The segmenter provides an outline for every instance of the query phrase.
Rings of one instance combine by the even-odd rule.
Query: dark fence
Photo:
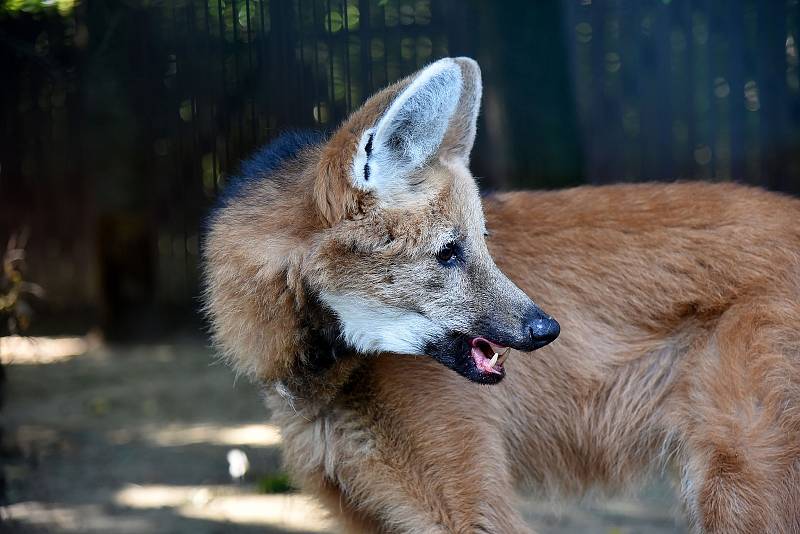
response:
[[[0,12],[0,202],[0,239],[22,228],[29,228],[28,276],[49,291],[41,310],[59,318],[79,317],[142,329],[195,309],[200,223],[218,190],[250,150],[288,128],[331,129],[374,90],[444,55],[471,55],[483,64],[486,96],[473,168],[486,188],[559,187],[586,182],[687,178],[747,181],[786,191],[800,191],[800,164],[795,154],[800,132],[796,2],[646,0],[535,2],[493,2],[442,0],[176,0],[157,2],[4,0]]]
[[[797,0],[741,1],[662,1],[654,2],[616,1],[592,6],[590,1],[567,3],[568,37],[574,68],[576,103],[586,160],[586,175],[594,181],[689,178],[745,181],[784,191],[800,192],[800,157],[796,156],[800,131],[800,72],[798,68],[798,29],[800,10]]]

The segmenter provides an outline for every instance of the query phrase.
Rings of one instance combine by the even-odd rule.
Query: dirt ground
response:
[[[172,534],[333,532],[335,528],[312,499],[297,493],[265,493],[263,487],[280,480],[280,434],[270,425],[256,389],[244,380],[234,382],[232,372],[215,362],[202,341],[186,338],[165,344],[113,347],[78,340],[58,350],[44,342],[13,355],[6,344],[3,359],[14,358],[7,368],[6,404],[2,413],[5,473],[10,504],[3,509],[0,530],[33,533],[168,533]],[[577,503],[540,503],[530,498],[521,506],[526,518],[543,533],[558,534],[597,533],[617,534],[685,532],[672,492],[663,481],[656,481],[635,497]],[[244,455],[248,464],[244,477],[231,478],[241,466]]]

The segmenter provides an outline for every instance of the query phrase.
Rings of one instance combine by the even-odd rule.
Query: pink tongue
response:
[[[484,372],[488,372],[496,374],[501,374],[501,372],[495,368],[489,366],[489,362],[490,360],[486,358],[481,350],[478,347],[474,346],[471,349],[471,353],[474,360],[478,369]]]
[[[476,337],[471,340],[471,347],[478,347],[480,342],[482,342],[489,346],[493,350],[499,352],[506,348],[505,346],[496,344],[491,342],[485,338],[481,337]]]

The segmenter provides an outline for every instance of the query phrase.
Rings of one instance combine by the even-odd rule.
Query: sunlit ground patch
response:
[[[227,486],[180,486],[158,485],[129,485],[116,493],[113,500],[117,505],[136,509],[171,508],[178,514],[188,518],[239,524],[261,525],[308,532],[328,532],[333,526],[320,505],[309,497],[297,494],[279,495],[257,495],[245,493],[238,489]]]
[[[0,338],[0,360],[4,365],[23,364],[47,364],[59,362],[84,354],[100,342],[91,336],[75,337],[40,337],[6,336]]]
[[[216,498],[203,507],[181,507],[180,512],[184,516],[197,519],[216,520],[222,519],[234,523],[269,525],[298,531],[329,532],[333,526],[321,506],[308,496],[298,495],[247,495]]]
[[[150,430],[143,436],[154,445],[163,446],[183,446],[201,443],[217,445],[244,446],[263,447],[280,445],[281,437],[277,427],[269,424],[221,425],[213,424],[198,424],[196,425],[168,425]]]
[[[147,517],[122,517],[108,514],[102,505],[98,504],[84,505],[68,505],[28,501],[8,505],[5,509],[0,508],[0,525],[5,521],[11,521],[32,527],[32,532],[51,532],[84,534],[88,532],[97,533],[102,532],[127,533],[141,533],[153,531],[153,526]]]

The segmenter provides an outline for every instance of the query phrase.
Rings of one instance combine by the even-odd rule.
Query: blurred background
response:
[[[203,219],[227,178],[253,149],[292,128],[331,130],[372,92],[440,57],[466,55],[480,61],[486,90],[472,167],[484,189],[551,188],[625,181],[697,179],[751,183],[792,194],[800,193],[800,79],[798,48],[800,9],[797,0],[567,0],[490,2],[467,0],[0,0],[0,336],[0,354],[5,372],[2,445],[1,520],[12,529],[51,532],[204,532],[325,531],[330,528],[313,504],[290,490],[279,464],[279,435],[267,425],[255,391],[212,362],[198,314],[198,257]],[[525,509],[548,532],[671,532],[683,529],[668,490],[659,483],[631,499]]]

